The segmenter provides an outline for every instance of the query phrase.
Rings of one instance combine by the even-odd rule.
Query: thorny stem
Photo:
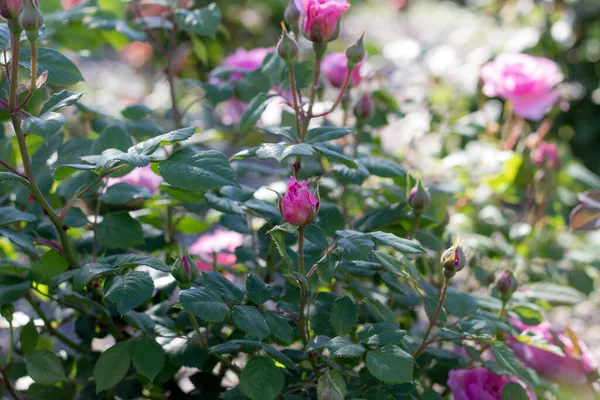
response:
[[[4,382],[4,384],[11,395],[15,400],[20,400],[21,398],[19,394],[12,384],[5,368],[1,368],[3,369],[0,369],[0,374],[1,372]]]
[[[422,343],[418,349],[413,356],[414,360],[424,351],[427,346],[427,340],[432,330],[436,323],[442,308],[447,292],[449,285],[449,279],[445,278],[436,310],[433,316],[430,321],[428,328],[425,333]]]
[[[22,174],[18,171],[12,167],[7,163],[1,160],[0,161],[0,165],[4,167],[10,171],[11,172],[19,176],[24,179],[27,179],[27,177]]]
[[[289,68],[290,84],[293,101],[294,110],[295,114],[296,125],[298,138],[300,138],[301,133],[300,114],[300,109],[298,104],[297,93],[297,87],[294,72],[293,66],[291,63],[288,68]]]
[[[305,283],[302,279],[298,279],[300,287],[300,295],[299,314],[298,323],[301,336],[304,345],[308,344],[308,339],[306,331],[305,310],[306,305],[307,289]],[[301,226],[298,231],[298,263],[299,273],[304,276],[305,275],[304,264],[304,235],[306,226]]]
[[[408,239],[410,239],[414,238],[415,235],[419,227],[419,226],[421,219],[421,213],[416,213],[414,222],[413,227],[408,237]]]
[[[320,117],[325,116],[333,112],[339,105],[341,103],[348,88],[351,76],[353,69],[348,69],[345,78],[344,82],[336,99],[334,103],[329,110],[315,115],[311,115],[311,117]]]
[[[299,132],[299,138],[303,139],[306,132],[307,132],[310,121],[313,116],[312,113],[316,96],[321,70],[321,65],[324,53],[326,49],[326,45],[319,45],[324,47],[316,50],[315,48],[315,66],[312,83],[308,109],[304,123],[304,127],[303,132],[301,137]]]
[[[15,111],[22,109],[29,101],[36,90],[37,80],[37,46],[35,41],[30,41],[31,49],[31,71],[30,86],[29,91],[22,103],[19,105]]]
[[[353,149],[354,158],[358,157],[358,149],[360,144],[362,132],[364,125],[363,121],[359,119],[356,124],[356,130],[354,138]],[[345,117],[346,119],[346,114]]]
[[[9,323],[10,340],[9,345],[8,352],[7,354],[6,365],[8,365],[11,363],[13,351],[14,343],[14,328],[12,318],[8,321]]]

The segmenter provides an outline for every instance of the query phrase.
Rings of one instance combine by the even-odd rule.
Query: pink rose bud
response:
[[[502,274],[498,279],[496,285],[498,289],[502,296],[502,300],[505,302],[509,300],[511,295],[516,291],[518,287],[518,283],[512,272],[508,269],[502,273]]]
[[[359,101],[354,108],[354,114],[357,119],[362,120],[366,120],[370,118],[374,115],[375,111],[375,105],[370,94],[364,93],[361,97]]]
[[[349,68],[353,69],[366,58],[366,54],[363,43],[364,33],[363,33],[357,42],[348,48],[345,53],[348,61],[347,63]]]
[[[32,41],[37,40],[39,33],[39,29],[43,26],[44,20],[43,14],[37,4],[37,0],[23,0],[22,6],[20,11],[18,20],[21,27],[26,33],[27,38]]]
[[[341,17],[351,6],[347,0],[295,0],[295,4],[301,15],[300,27],[303,34],[307,39],[317,43],[328,42],[337,38],[339,31],[339,22]]]
[[[495,60],[484,65],[481,70],[481,77],[483,81],[483,93],[490,97],[500,97],[511,103],[515,114],[529,120],[540,120],[559,99],[559,94],[555,87],[564,78],[556,63],[546,58],[534,57],[524,54],[514,54],[507,53],[499,55]]]
[[[444,252],[441,257],[441,263],[444,269],[444,273],[447,278],[451,278],[459,271],[463,269],[466,264],[466,255],[461,244],[457,241],[455,244]]]
[[[421,213],[429,207],[431,201],[431,197],[429,193],[425,189],[422,185],[421,181],[419,180],[416,186],[412,188],[409,194],[408,199],[408,204],[411,209],[416,213]]]
[[[345,53],[339,52],[341,53],[331,53],[326,56],[323,61],[321,67],[322,72],[332,85],[337,88],[342,88],[348,70],[348,61]],[[353,86],[360,84],[361,80],[360,70],[363,62],[359,62],[355,68],[351,71],[350,85]]]
[[[19,13],[21,6],[22,0],[0,0],[0,15],[4,18],[8,20],[18,20]]]
[[[558,153],[557,145],[543,141],[538,144],[537,148],[533,151],[533,163],[538,167],[548,166],[553,169],[559,168],[560,163],[560,159]]]
[[[197,265],[192,258],[184,253],[176,262],[174,266],[173,265],[174,276],[178,282],[181,289],[188,289],[192,286],[199,274],[199,269]]]
[[[291,176],[288,182],[288,189],[285,195],[280,201],[280,210],[285,220],[289,223],[295,225],[305,225],[314,221],[319,207],[319,201],[315,195],[309,191],[306,181],[298,182],[295,177]]]
[[[285,29],[285,27],[282,22],[283,31],[279,41],[277,45],[277,53],[288,65],[292,65],[299,51],[299,47],[297,42],[291,37]]]
[[[284,19],[288,24],[292,25],[298,22],[301,16],[300,12],[296,6],[294,0],[290,0],[284,12]]]
[[[450,371],[447,384],[450,389],[455,400],[501,400],[504,386],[510,382],[514,382],[522,386],[526,392],[529,400],[536,400],[536,394],[524,383],[515,377],[508,375],[498,375],[484,368],[478,367],[473,369],[455,369]]]

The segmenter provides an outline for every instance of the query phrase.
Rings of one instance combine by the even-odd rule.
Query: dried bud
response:
[[[417,213],[421,213],[429,207],[431,200],[430,194],[428,193],[422,185],[421,181],[419,180],[416,185],[411,190],[408,197],[408,205],[413,211]]]
[[[374,115],[375,111],[375,106],[371,96],[367,93],[363,93],[360,99],[355,106],[353,111],[355,116],[358,120],[366,120],[370,118]]]
[[[198,276],[199,270],[197,265],[194,261],[189,255],[183,254],[175,263],[173,267],[173,274],[176,279],[179,283],[180,289],[189,289],[195,281]]]
[[[299,47],[297,42],[291,37],[289,35],[282,22],[283,31],[277,46],[277,52],[280,57],[289,65],[293,64],[296,58],[299,51]]]
[[[346,50],[346,55],[348,62],[348,69],[354,69],[361,62],[366,58],[366,54],[363,43],[364,33],[363,33],[357,42],[351,46]]]
[[[43,26],[44,20],[43,14],[37,5],[37,1],[31,0],[23,0],[22,6],[19,15],[19,24],[23,30],[25,30],[27,36],[29,40],[33,41],[37,40],[39,33],[39,29]]]
[[[459,243],[457,238],[457,242],[450,248],[445,251],[442,255],[441,259],[441,263],[444,269],[444,273],[447,278],[451,278],[459,271],[463,269],[466,263],[466,255],[464,251],[461,243]]]
[[[301,14],[296,5],[294,0],[290,0],[284,12],[284,19],[288,24],[292,25],[296,24],[299,20],[301,16]]]
[[[516,279],[512,273],[508,268],[498,279],[496,285],[501,295],[504,302],[508,301],[511,295],[516,291],[518,287],[518,283]]]

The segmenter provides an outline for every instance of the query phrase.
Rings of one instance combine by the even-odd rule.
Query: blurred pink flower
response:
[[[538,144],[537,148],[533,151],[533,162],[536,166],[541,167],[547,165],[552,168],[558,168],[560,164],[560,159],[558,154],[558,150],[556,145],[548,142],[543,141]]]
[[[314,220],[319,207],[319,201],[315,195],[309,190],[306,181],[298,182],[295,177],[291,176],[288,182],[288,189],[285,195],[281,200],[280,204],[282,215],[287,222],[294,225],[304,225]]]
[[[217,265],[231,266],[236,263],[236,257],[234,253],[235,249],[243,244],[243,235],[233,231],[216,230],[213,234],[202,235],[195,243],[190,246],[189,250],[191,254],[201,256],[202,260],[196,260],[200,270],[205,271],[211,271],[213,266],[203,260],[213,260],[214,259]]]
[[[84,2],[86,0],[61,0],[61,5],[64,10],[68,10]]]
[[[149,43],[145,42],[134,41],[126,45],[121,49],[120,54],[121,58],[127,62],[127,63],[136,68],[140,68],[144,65],[151,59],[153,52],[153,48]]]
[[[555,63],[549,59],[522,54],[505,53],[498,55],[496,59],[484,65],[481,70],[481,77],[483,81],[483,94],[492,97],[500,97],[511,103],[515,114],[530,120],[540,120],[556,102],[560,96],[554,87],[565,78]]]
[[[301,15],[300,27],[304,36],[310,40],[316,42],[327,42],[335,38],[339,21],[341,17],[351,6],[347,0],[295,0],[295,4]]]
[[[575,345],[569,337],[560,331],[554,330],[547,321],[535,326],[528,326],[513,317],[510,322],[524,334],[532,333],[542,337],[550,344],[558,345],[554,338],[553,332],[562,344],[565,355],[559,355],[554,352],[520,342],[511,336],[507,336],[507,342],[519,358],[529,367],[535,370],[547,379],[573,386],[581,385],[587,383],[587,374],[595,372],[598,368],[597,362],[582,340],[578,340]]]
[[[536,400],[536,394],[522,382],[513,376],[505,375],[497,375],[484,368],[476,368],[474,369],[458,369],[450,371],[447,383],[453,394],[454,400],[500,400],[504,386],[510,382],[514,382],[519,384],[526,389],[528,396],[530,400]]]
[[[141,168],[136,168],[125,176],[122,177],[106,178],[106,187],[109,187],[118,183],[128,183],[132,185],[144,187],[148,189],[152,195],[158,192],[158,187],[163,181],[162,177],[154,173],[149,165]]]
[[[325,56],[321,66],[322,71],[333,87],[342,88],[348,70],[346,54],[343,51],[338,53],[331,53]],[[350,84],[352,86],[356,86],[360,84],[361,80],[360,70],[363,63],[361,61],[351,73]]]

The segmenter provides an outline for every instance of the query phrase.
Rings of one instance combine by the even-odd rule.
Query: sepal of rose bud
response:
[[[182,254],[173,266],[173,274],[178,282],[181,289],[189,289],[198,277],[199,271],[198,267],[196,263],[190,256],[186,254]]]
[[[427,190],[423,186],[420,179],[418,180],[416,185],[410,191],[408,198],[408,205],[413,211],[417,213],[421,213],[428,208],[431,202],[431,197]]]
[[[27,36],[29,40],[33,41],[37,40],[39,33],[39,29],[43,26],[44,20],[43,14],[34,0],[23,0],[18,20],[19,20],[19,24],[23,30],[25,30]]]
[[[359,120],[366,120],[370,118],[374,115],[375,111],[375,105],[371,96],[369,93],[363,93],[360,99],[355,106],[353,111],[355,116]]]
[[[463,269],[466,264],[466,259],[467,257],[462,245],[457,239],[456,243],[451,247],[446,250],[442,255],[440,260],[442,265],[444,269],[444,273],[447,278],[451,278],[458,272]]]
[[[518,282],[514,276],[511,270],[508,269],[502,273],[502,274],[498,279],[496,285],[504,300],[505,296],[507,300],[517,289],[518,287]]]
[[[346,55],[348,62],[348,69],[353,70],[361,62],[365,59],[366,55],[363,42],[364,32],[357,42],[350,46],[346,51]]]
[[[282,24],[283,31],[279,41],[277,45],[277,52],[280,57],[289,65],[293,64],[296,58],[299,51],[299,47],[297,42],[291,37],[289,35],[283,23]]]
[[[18,20],[22,0],[0,0],[0,15],[7,20]]]
[[[290,0],[284,12],[284,19],[288,24],[292,25],[297,24],[301,16],[301,12],[297,8],[294,0]]]

